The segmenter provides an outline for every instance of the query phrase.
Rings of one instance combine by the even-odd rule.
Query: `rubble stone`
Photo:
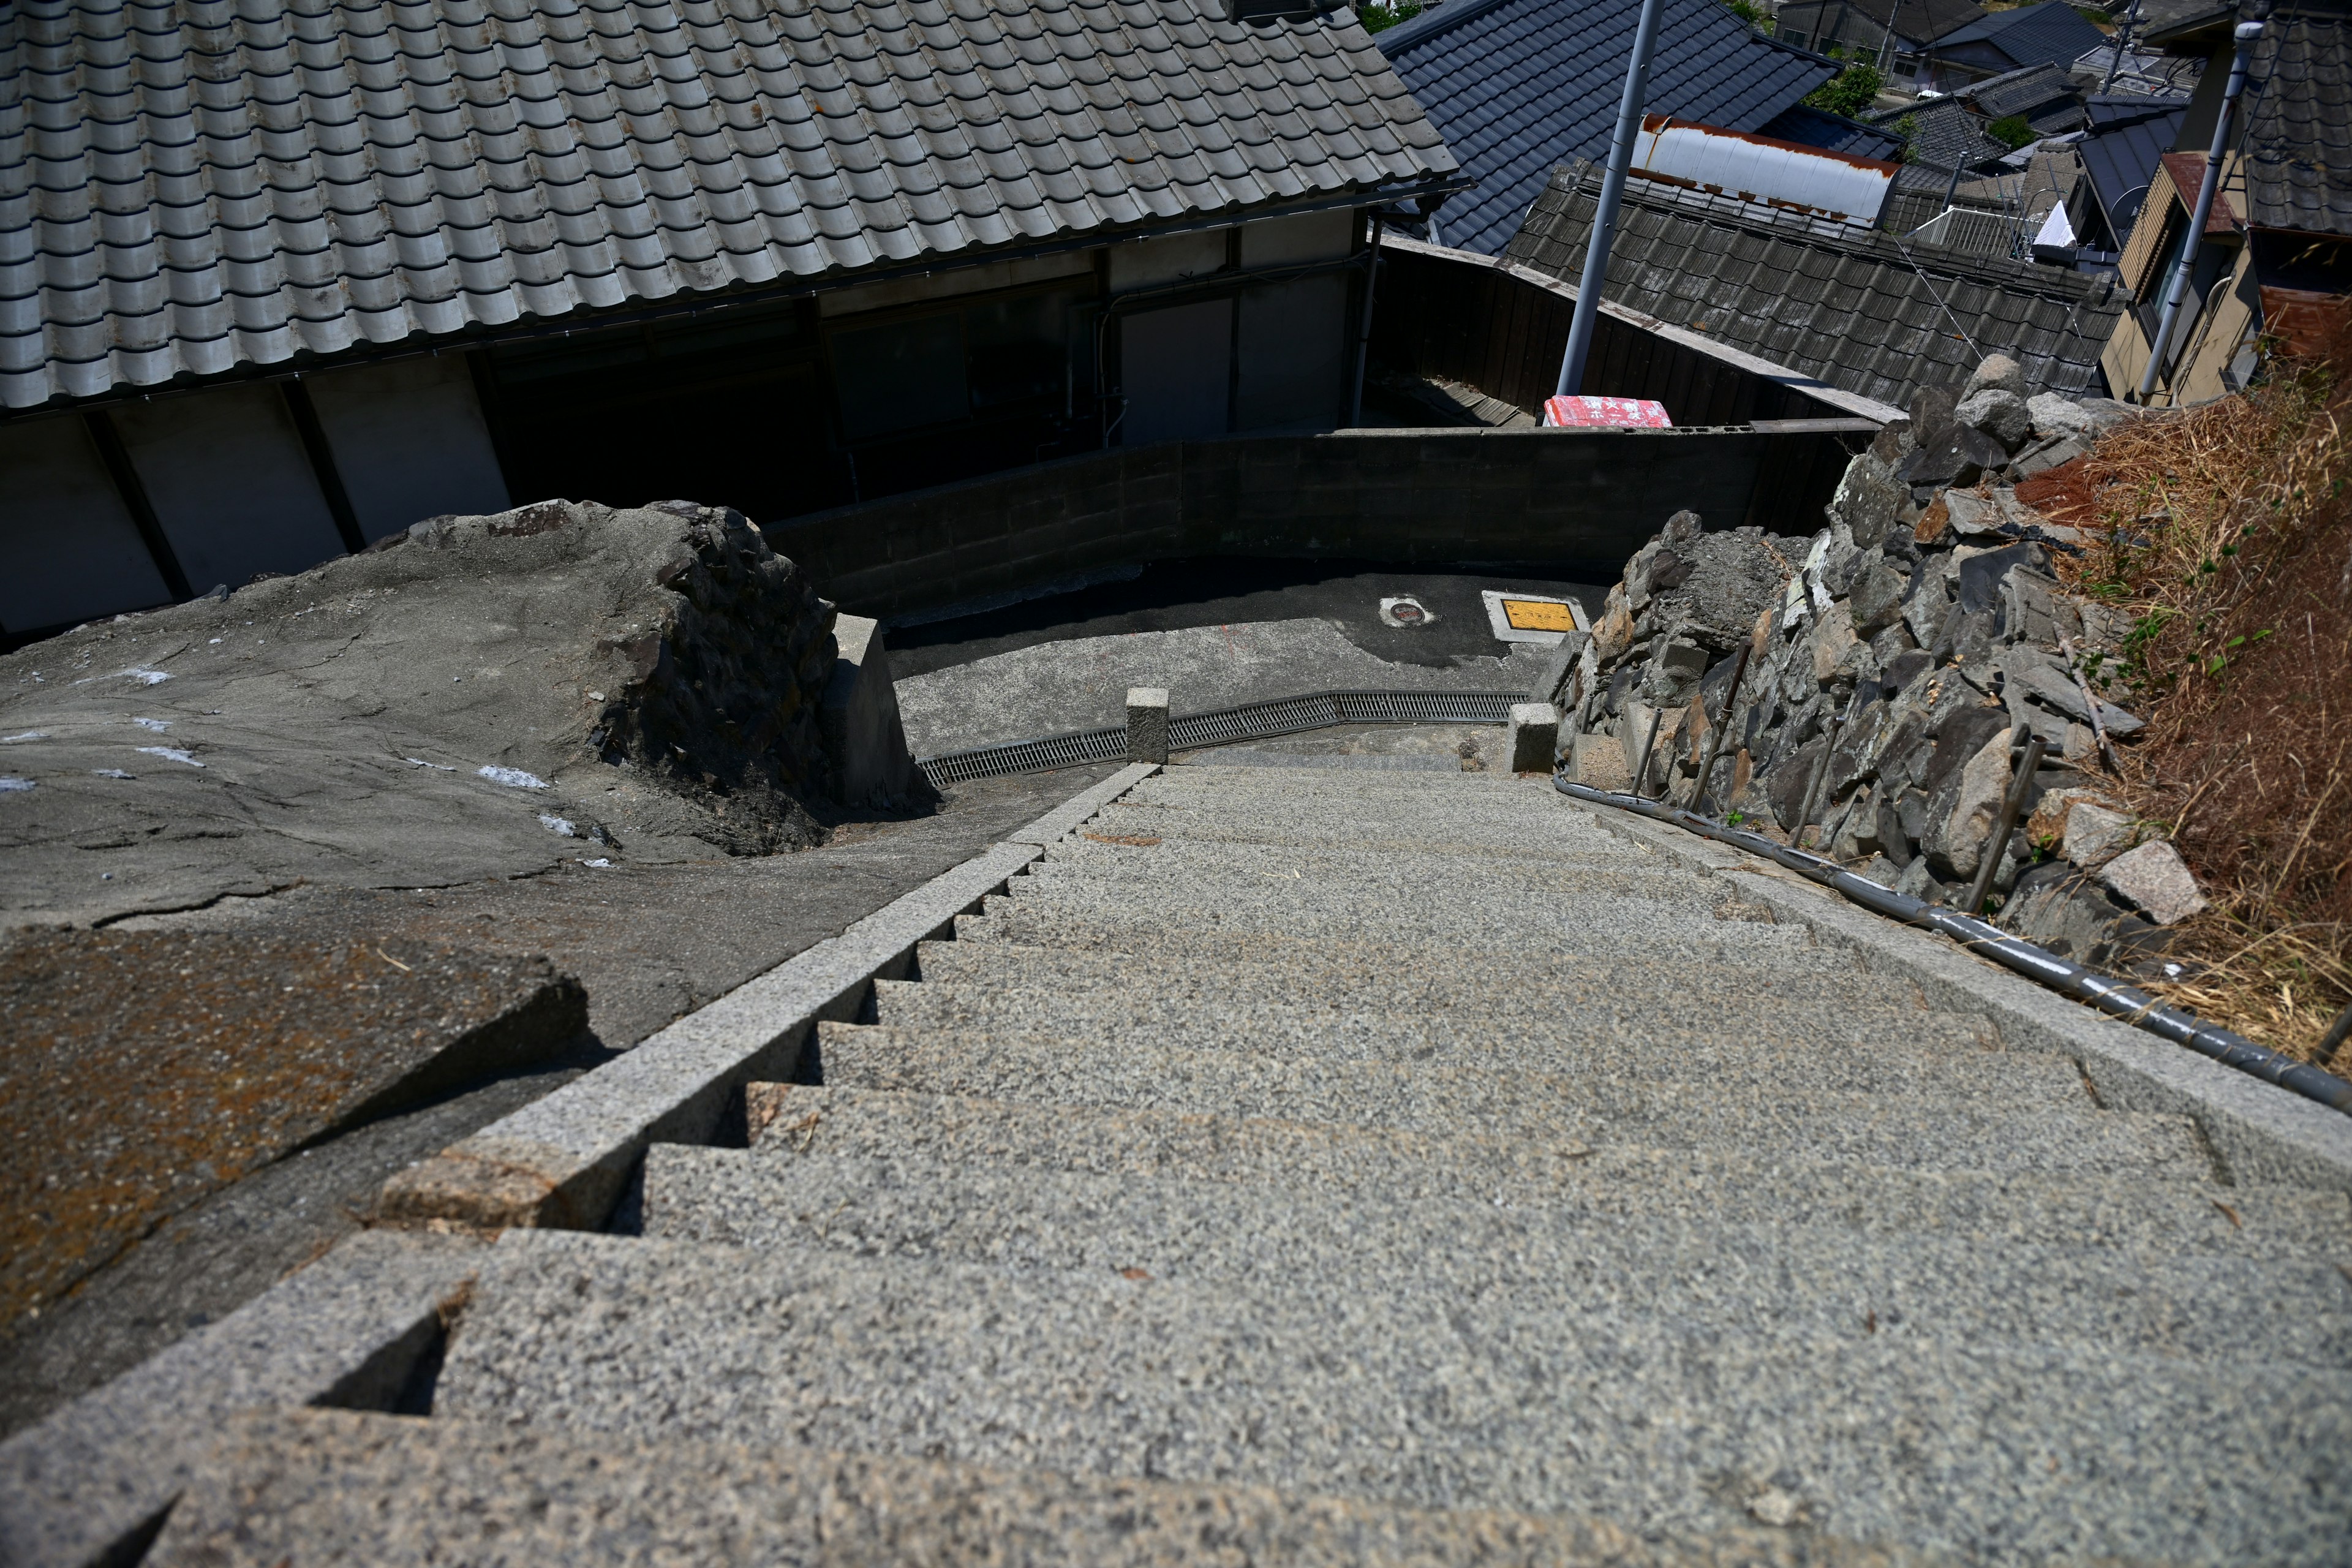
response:
[[[2003,727],[1983,742],[1954,774],[1932,789],[1928,807],[1930,828],[1922,844],[1932,860],[1957,879],[1964,879],[1976,875],[1985,839],[1995,826],[2010,781],[2010,749],[2013,731]]]
[[[1895,571],[1884,556],[1878,556],[1856,576],[1849,601],[1852,633],[1866,637],[1873,637],[1900,621],[1912,579]]]
[[[2156,839],[2110,859],[2098,873],[2102,884],[2160,925],[2170,925],[2202,911],[2208,905],[2187,867],[2169,840]]]
[[[2014,393],[2000,388],[1986,388],[1965,397],[1955,408],[1956,420],[1992,437],[2003,446],[2005,455],[2024,446],[2033,430],[2032,419],[2025,401]]]
[[[1877,544],[1893,526],[1908,496],[1908,486],[1897,479],[1893,468],[1869,450],[1852,459],[1828,507],[1832,521],[1843,525],[1852,542],[1864,551]]]
[[[2061,837],[2062,853],[2068,861],[2087,870],[2099,869],[2131,847],[2137,835],[2137,823],[2127,815],[2090,800],[2079,801],[2067,812]]]
[[[2072,812],[2079,804],[2105,807],[2109,804],[2098,791],[2082,787],[2064,787],[2045,792],[2027,821],[2027,835],[2036,846],[2054,850],[2063,844]]]
[[[1961,402],[1984,391],[1996,390],[2023,399],[2027,391],[2027,384],[2022,367],[2010,355],[1996,353],[1982,360],[1961,390]]]
[[[1810,669],[1816,684],[1828,684],[1837,670],[1841,658],[1856,644],[1856,633],[1852,612],[1847,605],[1840,603],[1821,617],[1810,637]]]

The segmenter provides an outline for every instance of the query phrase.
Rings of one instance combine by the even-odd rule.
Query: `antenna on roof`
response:
[[[1556,389],[1558,396],[1580,395],[1605,279],[1608,257],[1625,183],[1642,125],[1649,74],[1664,0],[1643,0],[1621,102],[1620,115],[1594,216],[1570,327]]]

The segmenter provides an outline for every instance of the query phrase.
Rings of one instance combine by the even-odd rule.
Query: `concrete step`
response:
[[[1595,1115],[1635,1114],[1657,1085],[1675,1085],[1725,1099],[1794,1099],[1827,1092],[1889,1097],[1918,1104],[1958,1102],[1984,1110],[2095,1110],[2072,1062],[2053,1055],[1993,1053],[1976,1046],[1969,1031],[1943,1019],[1912,1025],[1916,1036],[1946,1043],[1941,1051],[1904,1045],[1871,1046],[1823,1036],[1802,1043],[1720,1031],[1612,1030],[1606,1021],[1569,1039],[1538,1030],[1479,1032],[1400,1026],[1376,1015],[1326,1015],[1304,1008],[1256,1010],[1241,1028],[1203,1018],[1192,1026],[1128,1027],[1113,1009],[1097,1028],[1074,1003],[1054,1018],[1022,1018],[1013,1008],[961,1016],[950,1005],[908,1013],[887,1006],[878,1026],[909,1045],[927,1038],[992,1046],[1051,1046],[1067,1054],[1113,1054],[1136,1047],[1171,1054],[1228,1052],[1270,1060],[1318,1059],[1404,1067],[1454,1067],[1540,1074],[1567,1085],[1568,1101]]]
[[[667,1436],[656,1445],[588,1429],[299,1408],[235,1416],[179,1499],[145,1563],[152,1568],[219,1568],[223,1563],[693,1563],[722,1568],[771,1568],[776,1564],[1022,1564],[1025,1568],[1161,1568],[1189,1563],[1280,1563],[1303,1568],[1421,1568],[1473,1562],[1486,1568],[1552,1568],[1567,1563],[1658,1568],[1957,1568],[1940,1554],[1899,1552],[1755,1525],[1694,1539],[1647,1539],[1599,1520],[1472,1510],[1422,1510],[1252,1487],[989,1468],[937,1458],[833,1452],[787,1444],[740,1445]]]
[[[756,1250],[547,1231],[509,1231],[489,1251],[436,1384],[436,1415],[602,1431],[656,1446],[671,1437],[790,1444],[1077,1474],[1262,1485],[1410,1505],[1601,1514],[1636,1531],[1721,1529],[1769,1485],[1786,1494],[1795,1517],[1836,1537],[1944,1548],[1991,1562],[2113,1555],[2203,1564],[2338,1563],[2352,1503],[2352,1375],[2263,1361],[2193,1362],[2063,1346],[1952,1346],[1884,1334],[1723,1336],[1691,1331],[1638,1300],[1568,1314],[1500,1292],[1328,1290],[1312,1279],[1248,1289],[1097,1272],[1035,1274],[934,1260]]]
[[[1161,965],[1265,962],[1302,968],[1320,964],[1412,966],[1433,973],[1492,973],[1505,979],[1551,966],[1570,972],[1606,965],[1680,963],[1788,976],[1813,971],[1843,978],[1867,974],[1851,952],[1807,947],[1803,929],[1736,921],[1722,921],[1709,939],[1657,947],[1601,926],[1533,928],[1506,944],[1402,930],[1363,933],[1336,925],[1320,933],[1256,929],[1237,922],[1172,925],[1158,916],[1117,911],[1073,913],[1037,900],[990,895],[980,914],[957,917],[955,940],[978,944],[1003,943],[1121,956]]]
[[[1878,1096],[1811,1092],[1800,1100],[1776,1095],[1724,1096],[1707,1085],[1674,1082],[1618,1088],[1605,1101],[1570,1078],[1513,1069],[1260,1055],[1134,1044],[1094,1052],[1050,1041],[979,1037],[827,1023],[817,1026],[816,1048],[826,1084],[1065,1104],[1159,1109],[1401,1128],[1443,1135],[1507,1131],[1559,1143],[1639,1142],[1649,1146],[1804,1150],[1812,1156],[1906,1166],[2143,1172],[2150,1180],[2203,1180],[2209,1166],[2190,1123],[2184,1118],[2088,1110],[1988,1110],[1964,1104],[1891,1102]]]
[[[1513,1016],[1556,1007],[1661,1004],[1652,1016],[1664,1022],[1683,1016],[1680,1006],[1703,1007],[1710,1017],[1724,1006],[1834,1005],[1919,1016],[1928,1011],[1924,993],[1914,982],[1879,974],[1820,968],[1813,960],[1777,967],[1685,962],[1676,957],[1619,952],[1570,963],[1513,952],[1471,954],[1415,945],[1283,943],[1249,960],[1218,960],[1189,953],[1160,963],[1128,953],[981,940],[921,942],[915,973],[925,981],[1008,984],[1284,1005],[1308,997],[1339,1007],[1406,1014],[1454,1011]]]
[[[1466,856],[1444,850],[1370,848],[1349,842],[1313,842],[1291,847],[1231,843],[1167,835],[1108,833],[1091,824],[1084,831],[1049,847],[1039,865],[1061,868],[1100,869],[1110,874],[1210,875],[1260,872],[1274,859],[1326,875],[1349,879],[1475,875],[1494,878],[1512,873],[1555,878],[1586,875],[1654,876],[1693,881],[1706,879],[1664,859],[1543,846],[1528,847],[1514,858],[1489,851]]]
[[[1477,860],[1466,865],[1456,857],[1313,852],[1271,846],[1253,847],[1244,857],[1202,855],[1163,845],[1038,861],[1029,868],[1025,879],[1042,888],[1082,884],[1145,899],[1173,887],[1191,896],[1212,894],[1247,900],[1268,889],[1281,894],[1305,883],[1368,904],[1418,904],[1438,889],[1456,888],[1485,903],[1573,900],[1581,903],[1614,897],[1688,904],[1709,910],[1727,896],[1724,883],[1684,869],[1659,868],[1618,868],[1592,862]]]
[[[1280,843],[1334,846],[1362,849],[1516,858],[1537,856],[1594,860],[1621,865],[1673,864],[1667,858],[1597,829],[1559,821],[1530,832],[1528,823],[1501,816],[1493,820],[1437,825],[1423,816],[1410,823],[1372,826],[1360,821],[1293,817],[1280,826],[1229,821],[1209,811],[1130,805],[1122,801],[1107,807],[1064,844],[1101,842],[1113,837],[1160,837],[1164,842],[1230,845]]]
[[[1434,886],[1410,902],[1360,902],[1349,889],[1306,882],[1265,882],[1246,893],[1145,884],[1133,887],[1045,880],[1024,876],[1012,879],[1005,895],[990,895],[982,912],[995,913],[1004,904],[1032,903],[1054,915],[1158,924],[1264,931],[1300,936],[1358,940],[1396,938],[1429,944],[1555,949],[1568,944],[1670,950],[1734,940],[1757,951],[1798,952],[1810,946],[1810,933],[1800,927],[1717,920],[1706,903],[1614,897],[1586,901],[1564,897],[1485,899],[1471,888]]]
[[[787,1161],[805,1154],[887,1159],[920,1156],[945,1163],[1368,1194],[1395,1204],[1462,1201],[1556,1211],[1564,1224],[1616,1226],[1692,1224],[1832,1226],[1866,1236],[1957,1237],[1985,1247],[2080,1247],[2155,1257],[2191,1254],[2332,1265],[2352,1261],[2352,1195],[2302,1188],[2221,1186],[2206,1180],[2151,1183],[2142,1175],[1905,1167],[1828,1161],[1805,1150],[1668,1149],[1525,1137],[1510,1129],[1433,1135],[1406,1130],[826,1087],[775,1087],[782,1100],[750,1152],[755,1161]]]
[[[657,1145],[645,1165],[644,1234],[791,1254],[817,1246],[872,1256],[940,1258],[1033,1270],[1145,1270],[1152,1279],[1220,1280],[1252,1287],[1314,1279],[1334,1292],[1406,1289],[1417,1280],[1464,1296],[1505,1290],[1570,1313],[1631,1300],[1706,1333],[1841,1337],[1860,1331],[1922,1342],[2067,1342],[2183,1359],[2271,1358],[2322,1368],[2352,1369],[2352,1292],[2334,1268],[2196,1257],[2156,1261],[2075,1247],[2016,1247],[1929,1236],[1874,1237],[1840,1226],[1652,1219],[1639,1226],[1582,1223],[1543,1207],[1512,1208],[1468,1198],[1398,1200],[1383,1191],[1331,1192],[950,1163],[928,1153],[759,1159],[745,1152]]]

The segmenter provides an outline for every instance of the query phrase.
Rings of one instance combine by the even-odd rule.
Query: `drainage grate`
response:
[[[1486,692],[1330,691],[1172,717],[1170,726],[1171,750],[1184,750],[1294,733],[1348,723],[1502,723],[1523,694]],[[1123,758],[1127,751],[1124,725],[967,750],[920,760],[919,764],[935,787],[978,778],[1057,768]]]

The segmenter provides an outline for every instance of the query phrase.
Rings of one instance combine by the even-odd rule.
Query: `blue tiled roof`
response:
[[[1759,134],[1853,156],[1890,161],[1898,159],[1905,145],[1904,139],[1889,131],[1799,103],[1785,110],[1759,129]]]
[[[1477,187],[1450,198],[1439,214],[1444,244],[1495,255],[1508,243],[1556,165],[1570,158],[1605,159],[1614,123],[1639,8],[1638,0],[1454,0],[1374,37]],[[1717,0],[1665,0],[1649,89],[1647,111],[1753,132],[1834,74],[1828,59],[1759,35]]]
[[[2107,37],[2082,17],[2063,0],[2045,0],[2044,4],[1991,14],[1934,41],[1934,48],[1940,51],[1970,42],[1986,42],[2018,67],[2046,63],[2066,68],[2089,50],[2107,45]]]

